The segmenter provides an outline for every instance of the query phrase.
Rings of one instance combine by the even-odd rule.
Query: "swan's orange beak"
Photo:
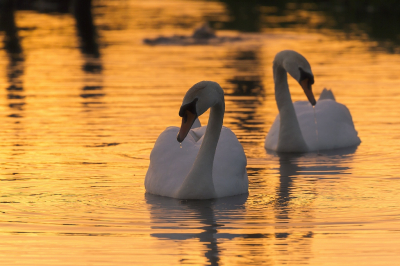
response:
[[[197,117],[197,116],[198,115],[194,114],[188,110],[186,110],[182,118],[182,122],[181,127],[177,136],[177,141],[181,143],[186,137],[191,128]]]
[[[307,78],[300,81],[300,84],[310,103],[314,106],[316,105],[316,101],[311,88],[311,84],[309,83],[309,79]]]

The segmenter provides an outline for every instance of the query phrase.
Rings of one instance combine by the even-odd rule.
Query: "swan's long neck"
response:
[[[202,144],[191,170],[182,185],[177,192],[176,198],[200,199],[215,198],[216,194],[213,181],[213,174],[212,176],[213,164],[216,150],[223,123],[224,111],[225,107],[222,95],[222,100],[218,101],[215,105],[211,107],[209,119]]]
[[[282,66],[278,64],[274,64],[273,73],[274,71],[275,91],[275,96],[279,111],[280,117],[280,128],[278,144],[277,151],[282,152],[304,152],[308,150],[307,146],[302,135],[295,111],[292,101],[287,80],[287,72]]]

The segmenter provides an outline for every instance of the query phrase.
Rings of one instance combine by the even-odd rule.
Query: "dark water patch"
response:
[[[262,32],[263,29],[278,28],[286,28],[315,30],[332,29],[336,29],[346,33],[348,38],[354,37],[359,38],[365,38],[377,42],[377,48],[382,48],[389,52],[395,53],[400,53],[400,21],[398,18],[400,14],[400,2],[395,0],[383,1],[368,0],[360,1],[356,0],[342,1],[338,0],[330,1],[286,0],[281,1],[275,0],[270,1],[254,0],[249,1],[219,0],[226,5],[229,20],[222,21],[219,17],[209,15],[209,21],[211,26],[216,29],[221,29],[236,30],[244,32]]]
[[[122,143],[118,143],[114,142],[112,143],[105,143],[93,145],[86,145],[86,147],[107,147],[120,145]]]
[[[191,36],[179,35],[175,35],[168,37],[161,36],[153,39],[147,38],[144,39],[143,42],[148,45],[181,45],[185,46],[190,45],[215,45],[232,42],[241,41],[242,39],[241,37],[217,36],[214,30],[206,23],[200,27],[194,30],[193,34]]]

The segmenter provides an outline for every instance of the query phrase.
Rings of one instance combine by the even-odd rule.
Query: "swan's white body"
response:
[[[351,115],[348,109],[345,105],[338,103],[333,99],[322,99],[320,98],[314,108],[317,122],[317,127],[315,124],[313,107],[311,105],[308,101],[298,101],[293,104],[299,124],[301,132],[307,146],[307,151],[313,151],[328,150],[353,146],[358,145],[360,140],[354,127]],[[278,151],[278,142],[280,127],[280,117],[278,114],[267,136],[265,143],[265,147],[270,150]],[[318,129],[318,138],[316,132]]]
[[[299,68],[313,79],[310,66],[304,57],[293,51],[286,50],[277,54],[274,61],[274,66],[275,94],[279,112],[265,140],[265,149],[281,152],[308,152],[324,150],[328,150],[356,146],[361,142],[357,135],[350,112],[346,106],[336,102],[334,97],[331,91],[324,90],[315,106],[315,113],[317,125],[315,123],[314,111],[310,102],[304,101],[292,102],[287,82],[287,71],[297,80],[301,82],[300,72],[297,73]]]
[[[152,151],[150,158],[151,162],[146,177],[146,191],[153,194],[171,197],[175,197],[177,191],[185,181],[194,163],[204,139],[204,134],[207,126],[203,126],[195,129],[191,129],[188,135],[181,144],[182,149],[176,139],[179,129],[178,127],[169,127],[163,132],[159,136]],[[214,160],[214,166],[212,170],[212,177],[217,198],[245,193],[248,191],[248,184],[246,168],[246,158],[242,147],[235,135],[229,128],[222,127],[221,134],[217,147]]]
[[[228,128],[222,126],[224,111],[224,104],[223,91],[217,83],[211,82],[200,82],[192,87],[185,96],[183,106],[194,99],[198,99],[196,106],[199,116],[211,106],[211,111],[208,126],[199,127],[190,129],[186,137],[181,144],[176,140],[179,131],[179,127],[169,127],[158,137],[150,156],[150,163],[145,180],[145,188],[148,193],[182,199],[202,199],[217,198],[242,194],[248,192],[248,180],[246,168],[247,162],[243,148],[232,131]]]

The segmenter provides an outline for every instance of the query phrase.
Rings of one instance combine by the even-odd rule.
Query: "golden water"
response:
[[[4,50],[0,50],[0,166],[0,265],[178,265],[393,265],[400,260],[400,192],[399,172],[400,140],[399,106],[400,96],[400,55],[370,49],[373,43],[347,38],[339,32],[326,30],[322,33],[289,29],[264,29],[262,33],[246,34],[222,31],[218,35],[241,36],[243,41],[216,45],[171,46],[146,46],[141,40],[158,36],[187,35],[208,16],[226,19],[226,7],[218,2],[204,1],[98,1],[94,10],[99,40],[100,58],[91,58],[80,51],[73,17],[69,15],[45,14],[32,11],[16,11],[16,21],[21,39],[22,60],[17,60]],[[149,156],[158,135],[168,126],[179,126],[181,119],[178,114],[182,99],[187,89],[200,80],[212,80],[221,84],[226,93],[226,110],[224,125],[232,129],[242,144],[248,159],[249,195],[211,201],[182,201],[146,195],[143,182],[149,162]],[[294,49],[306,56],[311,64],[315,77],[314,90],[317,96],[325,86],[332,87],[336,100],[349,108],[362,142],[358,148],[332,153],[280,156],[267,153],[264,148],[264,139],[277,113],[273,92],[272,61],[275,54],[282,49]],[[297,83],[291,78],[289,82],[293,100],[306,100],[305,96]],[[248,93],[239,84],[247,84],[253,93]],[[208,118],[206,114],[199,118],[204,125]]]

